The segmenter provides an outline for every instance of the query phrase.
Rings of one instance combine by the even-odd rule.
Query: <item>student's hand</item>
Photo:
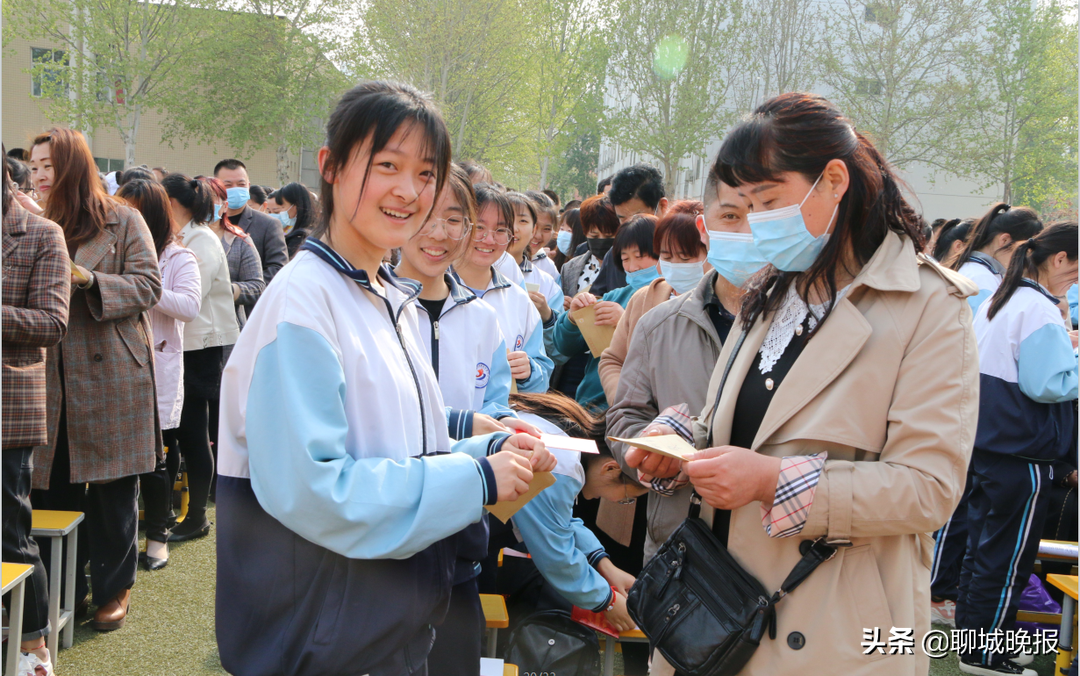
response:
[[[499,422],[512,432],[518,432],[530,435],[539,438],[542,433],[540,429],[533,425],[517,418],[507,417],[501,419]]]
[[[511,371],[512,377],[518,380],[526,380],[530,377],[532,368],[528,354],[523,351],[508,351],[507,356]]]
[[[538,438],[527,434],[516,434],[506,439],[501,450],[513,453],[529,461],[532,470],[537,472],[544,471],[552,471],[558,462],[554,456]]]
[[[546,298],[539,291],[530,291],[528,294],[534,305],[540,314],[543,321],[547,323],[552,313],[552,311],[547,302]]]
[[[28,195],[21,191],[17,191],[15,197],[19,204],[26,210],[35,215],[40,215],[45,211],[42,207]]]
[[[637,579],[632,575],[620,569],[611,562],[610,558],[603,558],[597,566],[597,570],[611,586],[615,587],[618,591],[624,595],[628,595],[629,590]]]
[[[564,311],[568,311],[570,308],[572,303],[572,299],[569,297],[565,297],[564,295]]]
[[[473,417],[472,430],[473,436],[479,436],[499,432],[510,432],[510,430],[500,422],[489,416],[479,412],[475,412]]]
[[[636,625],[634,621],[629,614],[626,605],[626,597],[619,593],[615,593],[615,604],[613,608],[605,612],[605,616],[608,622],[619,632],[624,632],[633,630]]]
[[[576,295],[572,300],[569,307],[570,312],[574,312],[590,305],[597,303],[597,298],[588,292],[583,292]]]
[[[623,314],[624,310],[618,303],[611,301],[602,301],[597,304],[595,312],[595,324],[599,326],[615,326]]]
[[[748,449],[731,446],[723,446],[695,452],[685,464],[685,469],[696,490],[706,502],[718,509],[733,510],[759,500],[767,510],[772,507],[780,471],[781,459],[760,454]]]
[[[681,468],[682,463],[674,458],[631,446],[624,456],[628,466],[638,469],[643,473],[656,478],[668,478],[677,476]],[[666,425],[654,423],[646,427],[641,436],[652,436],[676,434],[675,430]]]
[[[505,450],[487,457],[489,463],[495,475],[498,495],[498,501],[513,501],[528,491],[533,475],[529,462],[518,454]]]

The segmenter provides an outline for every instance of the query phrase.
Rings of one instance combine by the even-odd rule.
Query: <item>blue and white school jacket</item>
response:
[[[605,611],[611,602],[613,593],[609,584],[595,568],[608,555],[594,533],[585,526],[581,519],[573,517],[573,507],[585,483],[585,471],[578,452],[549,448],[558,462],[553,472],[556,482],[533,498],[513,516],[512,523],[540,573],[560,594],[574,605],[595,612]],[[545,433],[567,436],[561,428],[545,419],[529,413],[518,413],[521,419],[538,427]]]
[[[1040,285],[1025,279],[1009,301],[991,320],[987,319],[990,303],[984,303],[975,317],[974,328],[979,350],[980,374],[980,406],[975,448],[979,450],[1012,455],[1035,462],[1052,462],[1064,458],[1069,452],[1075,424],[1071,402],[1078,397],[1078,362],[1055,298]]]
[[[523,351],[530,355],[531,371],[529,379],[517,381],[517,389],[522,392],[547,392],[554,363],[547,355],[544,347],[543,324],[539,314],[523,287],[510,281],[493,266],[491,280],[486,290],[471,289],[496,310],[508,350]]]
[[[979,289],[978,293],[966,298],[975,315],[984,301],[991,297],[1000,285],[1005,272],[1004,266],[996,259],[980,252],[973,252],[970,256],[968,261],[962,265],[958,272],[975,282]]]
[[[506,354],[507,349],[496,311],[450,273],[444,275],[450,291],[439,317],[433,319],[421,304],[416,303],[418,321],[428,361],[436,376],[448,413],[449,434],[452,439],[463,439],[472,436],[472,420],[474,412],[478,411],[497,419],[515,415],[509,406],[511,374]]]
[[[553,261],[542,248],[532,259],[532,266],[547,273],[553,280],[558,278],[559,273]]]
[[[520,267],[523,278],[522,287],[528,291],[527,284],[535,284],[539,286],[539,291],[545,298],[552,312],[552,316],[545,327],[553,327],[559,315],[563,313],[564,294],[560,286],[555,281],[553,277],[535,265],[532,261],[524,260]]]
[[[433,638],[432,626],[444,616],[456,565],[454,534],[481,518],[484,505],[496,502],[497,489],[486,455],[497,450],[507,435],[477,437],[450,445],[438,383],[425,358],[412,299],[420,292],[417,283],[396,278],[386,265],[378,273],[386,295],[377,295],[366,276],[318,240],[309,239],[266,289],[223,371],[220,416],[217,504],[217,634],[223,667],[237,676],[281,674],[410,673],[425,659]]]

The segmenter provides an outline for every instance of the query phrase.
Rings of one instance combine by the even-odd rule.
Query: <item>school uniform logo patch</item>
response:
[[[514,347],[514,351],[519,351],[522,349],[524,342],[524,337],[519,334],[515,340]]]
[[[482,389],[487,386],[490,375],[490,370],[488,365],[481,362],[477,364],[476,377],[476,382],[475,389]]]

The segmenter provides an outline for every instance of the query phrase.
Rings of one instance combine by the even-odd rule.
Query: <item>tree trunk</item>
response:
[[[276,161],[277,175],[279,186],[283,186],[293,181],[289,171],[289,150],[288,146],[284,144],[280,144],[277,149],[276,154]]]
[[[127,130],[122,135],[125,146],[125,169],[135,166],[136,160],[136,154],[137,136],[141,120],[141,104],[137,104],[132,107],[130,115],[131,121]]]
[[[544,155],[539,183],[539,190],[543,190],[547,188],[546,182],[550,159],[550,152]]]

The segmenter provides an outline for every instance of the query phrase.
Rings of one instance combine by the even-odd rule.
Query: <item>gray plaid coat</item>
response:
[[[151,325],[146,312],[159,301],[163,290],[153,239],[139,211],[117,204],[103,232],[79,248],[73,261],[95,273],[96,282],[88,291],[72,286],[68,334],[58,346],[49,349],[47,364],[48,415],[49,442],[34,449],[34,488],[48,488],[62,403],[66,405],[66,413],[72,483],[108,481],[153,470],[156,456],[161,453],[161,438],[155,391]],[[62,359],[63,387],[59,376]]]
[[[13,199],[3,219],[2,252],[2,442],[3,449],[47,444],[46,402],[46,348],[57,344],[64,336],[67,327],[70,280],[70,265],[63,233],[57,224],[28,212]]]

